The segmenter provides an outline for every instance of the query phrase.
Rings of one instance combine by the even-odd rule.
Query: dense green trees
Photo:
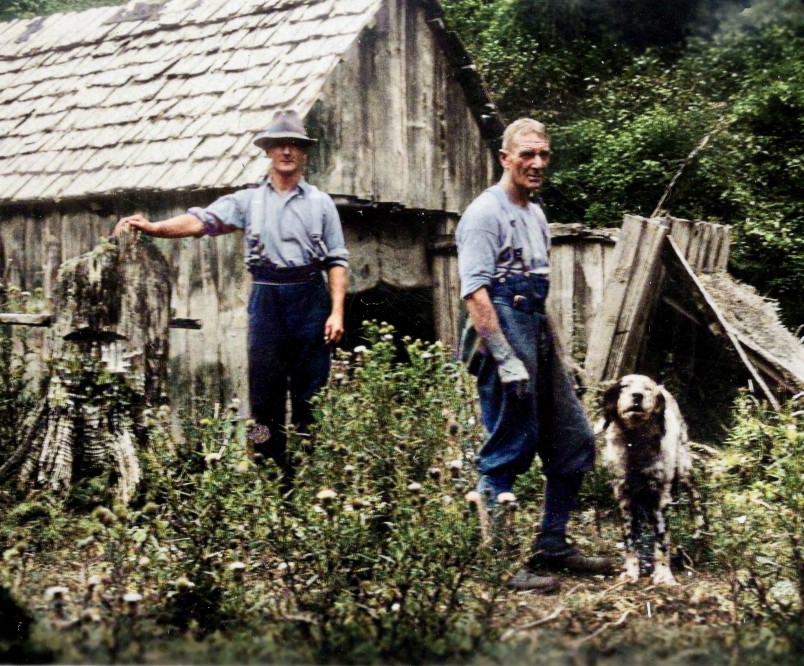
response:
[[[804,208],[799,193],[802,176],[802,127],[804,123],[804,45],[800,4],[792,0],[754,0],[750,3],[680,0],[659,3],[631,0],[553,2],[546,0],[448,0],[443,4],[476,59],[504,116],[532,115],[545,120],[552,128],[557,159],[551,188],[544,193],[554,221],[582,221],[595,226],[617,226],[624,212],[651,215],[675,173],[705,137],[712,134],[707,146],[688,164],[662,209],[675,216],[719,220],[734,226],[732,270],[764,292],[781,300],[786,323],[794,327],[804,322],[804,304],[798,296],[804,277]]]
[[[102,6],[125,4],[129,0],[3,0],[0,10],[0,22],[20,18],[27,18],[60,12],[77,11]]]

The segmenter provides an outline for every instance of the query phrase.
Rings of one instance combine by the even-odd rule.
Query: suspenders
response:
[[[279,225],[269,223],[264,212],[266,191],[262,187],[255,188],[251,199],[246,234],[247,253],[245,261],[248,269],[253,271],[260,268],[273,267],[272,263],[264,256],[265,240],[278,244],[280,240],[276,233]],[[311,265],[320,265],[325,259],[328,251],[323,238],[324,210],[324,196],[315,188],[310,186],[306,193],[306,202],[308,206],[309,224],[305,224],[305,228],[309,230],[309,236],[313,246],[314,254]]]
[[[497,185],[488,189],[494,194],[510,223],[511,237],[510,247],[513,255],[504,267],[505,275],[511,275],[515,269],[515,263],[519,262],[522,273],[528,273],[533,267],[533,261],[532,248],[527,228],[522,229],[523,225],[518,223],[519,219],[507,195]],[[547,250],[547,237],[544,229],[540,229],[543,239],[546,252]]]

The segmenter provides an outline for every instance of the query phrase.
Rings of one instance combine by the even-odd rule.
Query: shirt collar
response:
[[[296,187],[294,192],[302,196],[306,196],[310,190],[310,185],[302,178],[298,183]],[[260,185],[266,185],[270,190],[276,191],[272,184],[269,176],[265,176],[260,180]]]

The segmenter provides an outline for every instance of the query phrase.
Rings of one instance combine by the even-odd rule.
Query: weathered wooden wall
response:
[[[398,204],[410,209],[459,213],[493,180],[494,158],[467,103],[466,95],[456,79],[456,73],[439,47],[419,3],[402,0],[387,0],[371,24],[347,53],[328,81],[319,100],[307,118],[318,134],[328,138],[311,151],[311,170],[320,186],[335,196]]]
[[[242,261],[242,235],[234,234],[212,238],[155,241],[168,260],[172,270],[172,317],[199,319],[203,322],[202,330],[170,330],[170,383],[173,396],[179,403],[197,394],[224,401],[233,395],[245,397],[247,305],[250,281]],[[119,216],[139,209],[155,220],[185,212],[190,205],[210,203],[219,193],[208,192],[149,200],[128,197],[114,202],[117,212],[91,213],[89,204],[60,210],[21,210],[4,218],[0,212],[0,259],[0,274],[24,290],[44,289],[46,298],[50,296],[59,264],[91,249],[102,236],[110,234]],[[347,245],[351,253],[352,280],[350,292],[363,292],[381,284],[402,289],[430,288],[441,273],[430,260],[428,246],[441,217],[388,208],[346,206],[341,209]],[[445,297],[453,310],[436,309],[440,330],[455,329],[446,314],[457,309],[457,297]],[[41,331],[30,330],[31,339],[42,338]],[[457,284],[457,276],[449,284]]]
[[[234,394],[245,398],[247,302],[250,282],[242,261],[241,235],[236,234],[215,238],[156,241],[172,268],[172,317],[202,319],[202,330],[170,330],[170,385],[175,404],[180,404],[196,394],[224,401]],[[347,243],[352,255],[352,293],[365,291],[381,283],[398,288],[432,288],[436,337],[453,346],[457,343],[461,306],[453,235],[457,216],[429,215],[396,209],[348,206],[341,209]],[[0,256],[5,256],[5,266],[0,266],[11,282],[30,292],[41,286],[48,297],[60,262],[90,250],[99,238],[110,233],[120,214],[140,209],[155,220],[184,212],[188,206],[214,199],[217,191],[148,201],[128,198],[115,202],[116,212],[93,213],[83,209],[23,211],[0,219]],[[586,231],[577,226],[553,225],[554,239],[552,285],[548,305],[568,351],[583,351],[589,341],[591,315],[602,301],[604,282],[610,270],[615,234]],[[29,328],[33,337],[42,334]]]

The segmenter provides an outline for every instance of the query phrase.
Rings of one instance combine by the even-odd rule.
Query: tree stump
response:
[[[108,474],[121,500],[127,503],[134,495],[142,475],[137,450],[144,442],[143,411],[161,400],[167,372],[170,299],[170,270],[166,260],[149,239],[128,234],[101,241],[92,251],[61,265],[55,290],[53,325],[47,340],[48,373],[45,396],[23,424],[21,446],[15,454],[21,467],[20,482],[25,487],[46,487],[65,492],[76,479]]]

